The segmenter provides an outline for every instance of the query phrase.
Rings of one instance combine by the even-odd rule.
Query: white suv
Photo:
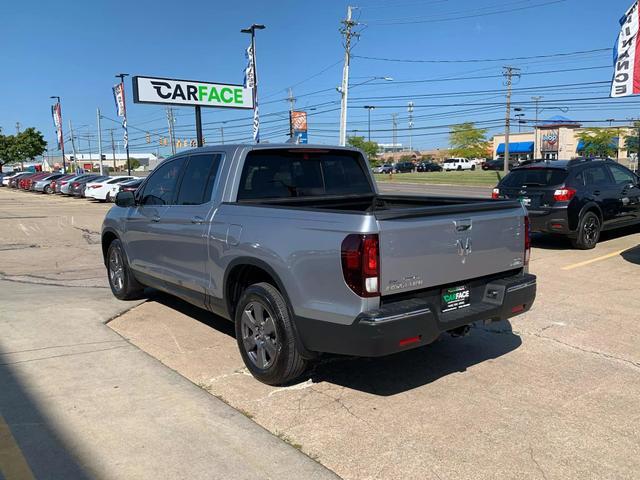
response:
[[[466,170],[475,170],[476,166],[475,162],[467,159],[459,158],[452,158],[446,160],[443,164],[444,171],[450,171],[459,170],[457,171]]]

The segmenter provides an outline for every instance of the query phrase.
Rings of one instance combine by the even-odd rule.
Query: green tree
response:
[[[0,167],[7,164],[22,162],[26,160],[31,160],[45,152],[47,144],[42,135],[38,130],[30,127],[26,129],[18,135],[7,135],[9,136],[0,135]]]
[[[136,158],[130,158],[130,167],[133,171],[134,170],[140,167],[141,165],[140,161]]]
[[[638,152],[638,148],[640,133],[640,121],[634,122],[634,126],[631,134],[625,137],[624,145],[627,150],[629,154],[635,153],[636,155]]]
[[[364,137],[360,136],[353,136],[347,138],[347,144],[353,147],[361,149],[371,160],[375,159],[378,151],[378,143],[371,141],[366,141]]]
[[[582,141],[584,146],[582,152],[585,157],[614,157],[618,149],[615,140],[618,135],[617,130],[604,128],[588,128],[577,135],[577,138]]]
[[[449,142],[451,147],[450,154],[455,157],[470,158],[486,158],[489,144],[486,138],[487,133],[487,129],[476,128],[474,122],[466,122],[452,127],[450,131]]]

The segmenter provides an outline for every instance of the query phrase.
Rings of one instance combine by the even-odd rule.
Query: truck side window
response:
[[[212,194],[213,185],[215,180],[222,155],[218,154],[197,154],[190,157],[182,179],[176,204],[179,205],[198,205],[206,203],[210,201]]]
[[[141,195],[141,205],[168,205],[172,203],[175,196],[178,180],[185,161],[184,157],[172,160],[157,167],[151,175],[147,182]]]

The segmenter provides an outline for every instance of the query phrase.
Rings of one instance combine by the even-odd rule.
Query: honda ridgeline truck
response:
[[[387,355],[433,343],[443,332],[465,333],[473,322],[506,319],[530,310],[536,294],[536,277],[528,273],[529,225],[525,208],[516,200],[492,200],[380,194],[362,151],[348,148],[274,144],[208,146],[176,155],[162,162],[135,192],[119,192],[115,206],[107,213],[102,230],[102,248],[112,293],[121,300],[140,296],[144,286],[162,290],[234,322],[238,346],[248,370],[266,384],[284,384],[302,375],[308,362],[323,353],[371,357]]]

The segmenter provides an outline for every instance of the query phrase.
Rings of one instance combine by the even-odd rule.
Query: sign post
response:
[[[236,84],[225,84],[188,80],[171,79],[156,77],[132,76],[134,103],[151,104],[160,104],[184,106],[193,106],[195,110],[197,141],[199,147],[203,145],[202,123],[201,116],[201,107],[208,107],[242,109],[253,109],[254,103],[252,89]]]

